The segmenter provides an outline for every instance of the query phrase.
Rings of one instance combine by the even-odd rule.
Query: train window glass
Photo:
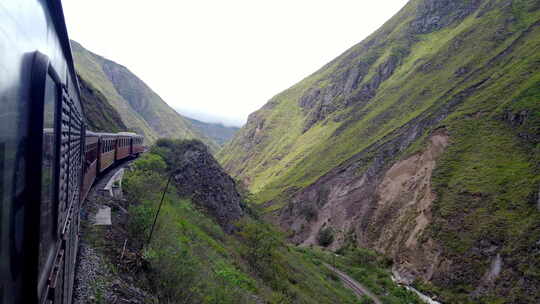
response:
[[[55,111],[58,98],[58,88],[56,83],[51,76],[47,75],[45,81],[44,109],[43,132],[42,165],[41,200],[40,212],[41,222],[40,233],[39,268],[40,274],[48,262],[53,258],[55,241],[54,239],[56,218],[54,213],[55,199],[55,169],[56,157],[55,148],[56,144],[55,115]]]

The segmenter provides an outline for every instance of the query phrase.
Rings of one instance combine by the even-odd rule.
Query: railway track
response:
[[[382,301],[374,294],[366,288],[361,284],[356,281],[343,272],[325,263],[324,265],[338,276],[346,287],[350,289],[360,298],[365,295],[372,299],[376,304],[382,304]]]

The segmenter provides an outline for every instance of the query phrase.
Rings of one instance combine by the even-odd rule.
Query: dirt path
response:
[[[343,272],[325,263],[324,265],[335,273],[342,281],[345,286],[350,289],[360,298],[365,295],[369,297],[377,304],[382,304],[382,301],[374,294],[362,285],[353,279]]]

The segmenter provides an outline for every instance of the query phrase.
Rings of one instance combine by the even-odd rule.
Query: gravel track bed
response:
[[[96,180],[88,195],[81,209],[81,224],[80,239],[75,274],[75,279],[73,297],[73,304],[100,303],[136,303],[130,302],[119,301],[112,292],[119,283],[114,278],[114,276],[101,255],[92,246],[88,240],[91,236],[87,235],[90,230],[95,212],[98,208],[111,200],[101,195],[99,190],[104,188],[109,179],[119,170],[129,165],[134,160],[128,160],[110,169]]]

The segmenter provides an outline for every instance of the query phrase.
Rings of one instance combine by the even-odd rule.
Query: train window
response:
[[[56,217],[54,213],[55,207],[55,174],[56,152],[56,142],[55,115],[57,102],[59,98],[58,85],[48,73],[45,80],[45,86],[43,122],[43,138],[42,161],[41,201],[41,210],[40,214],[41,220],[41,233],[40,244],[39,265],[40,273],[44,266],[52,259],[54,254],[56,222]]]

